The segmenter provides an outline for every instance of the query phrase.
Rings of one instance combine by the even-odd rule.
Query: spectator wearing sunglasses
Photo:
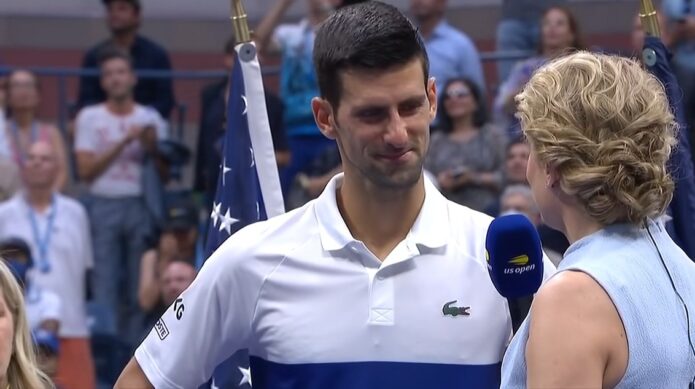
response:
[[[496,199],[503,184],[503,170],[505,159],[506,137],[488,122],[488,115],[479,89],[473,81],[463,78],[448,80],[443,89],[443,93],[440,98],[439,127],[432,135],[430,148],[426,162],[426,169],[434,175],[441,190],[450,200],[482,212]]]

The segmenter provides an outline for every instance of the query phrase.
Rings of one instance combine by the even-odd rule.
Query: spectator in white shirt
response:
[[[88,271],[93,265],[93,254],[88,219],[84,207],[78,202],[55,191],[56,170],[58,166],[56,153],[50,143],[40,141],[30,146],[22,173],[25,186],[24,190],[5,203],[0,204],[0,238],[16,236],[28,243],[35,265],[31,275],[32,284],[38,288],[55,292],[63,304],[60,329],[57,333],[61,343],[61,352],[58,364],[58,382],[68,388],[90,387],[94,386],[94,369],[91,354],[86,311],[86,282]],[[31,318],[32,301],[28,298],[27,303]]]
[[[112,312],[111,316],[118,319],[119,336],[126,342],[134,344],[143,331],[143,315],[138,306],[137,297],[140,259],[154,230],[155,215],[145,202],[144,178],[146,160],[157,160],[157,141],[166,137],[166,123],[154,109],[137,104],[134,100],[133,94],[136,78],[130,58],[126,53],[119,51],[105,52],[101,60],[101,84],[107,95],[107,102],[82,109],[77,116],[75,144],[77,168],[80,179],[88,184],[89,197],[87,201],[87,207],[91,222],[95,261],[94,276],[94,300]],[[125,279],[125,289],[119,288],[121,279]]]

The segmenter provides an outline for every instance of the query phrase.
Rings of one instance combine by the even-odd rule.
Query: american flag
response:
[[[284,213],[284,206],[265,103],[262,77],[254,43],[243,43],[236,46],[235,64],[230,76],[230,85],[227,105],[226,128],[222,152],[222,161],[206,244],[206,256],[208,257],[230,236],[243,227],[255,222]],[[243,349],[217,368],[209,384],[209,388],[240,388],[249,389],[252,384],[247,351]]]

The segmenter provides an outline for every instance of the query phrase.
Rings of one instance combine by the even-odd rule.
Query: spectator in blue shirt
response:
[[[82,65],[86,69],[98,69],[100,54],[115,46],[129,53],[135,70],[156,70],[171,71],[171,65],[169,56],[163,47],[149,39],[138,34],[141,20],[141,4],[139,0],[102,0],[106,8],[108,26],[112,34],[110,38],[96,45],[85,54]],[[156,109],[163,118],[168,118],[174,105],[172,82],[170,78],[140,78],[134,90],[134,98],[137,103]],[[78,100],[78,108],[106,101],[106,96],[99,82],[99,75],[81,77]]]
[[[480,56],[476,47],[473,42],[467,35],[448,24],[444,18],[444,12],[447,4],[447,0],[411,0],[411,12],[424,39],[430,62],[430,76],[435,77],[436,81],[437,91],[441,92],[447,80],[458,78],[466,78],[472,80],[485,96],[485,84]]]

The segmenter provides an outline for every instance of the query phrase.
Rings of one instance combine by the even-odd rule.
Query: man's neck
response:
[[[429,39],[432,35],[437,27],[443,19],[442,15],[435,15],[419,20],[418,28],[421,34],[425,39]]]
[[[28,189],[26,196],[26,200],[29,205],[34,209],[39,212],[43,212],[51,205],[53,193],[52,189],[35,188],[33,189]]]
[[[336,192],[338,207],[347,226],[354,238],[363,242],[373,254],[383,261],[394,248],[406,237],[420,212],[425,198],[424,177],[420,178],[419,182],[410,188],[399,190],[386,191],[364,182],[353,182],[364,179],[355,177],[352,181],[349,177],[344,177],[342,187]]]
[[[126,115],[132,112],[134,108],[135,103],[132,97],[121,99],[108,99],[106,102],[106,106],[109,111],[114,114],[119,115]]]
[[[12,117],[19,129],[28,129],[31,127],[35,117],[33,110],[17,110],[12,112]]]
[[[132,30],[130,31],[122,32],[114,34],[112,38],[116,45],[121,48],[129,51],[133,45],[137,36],[137,30]]]

